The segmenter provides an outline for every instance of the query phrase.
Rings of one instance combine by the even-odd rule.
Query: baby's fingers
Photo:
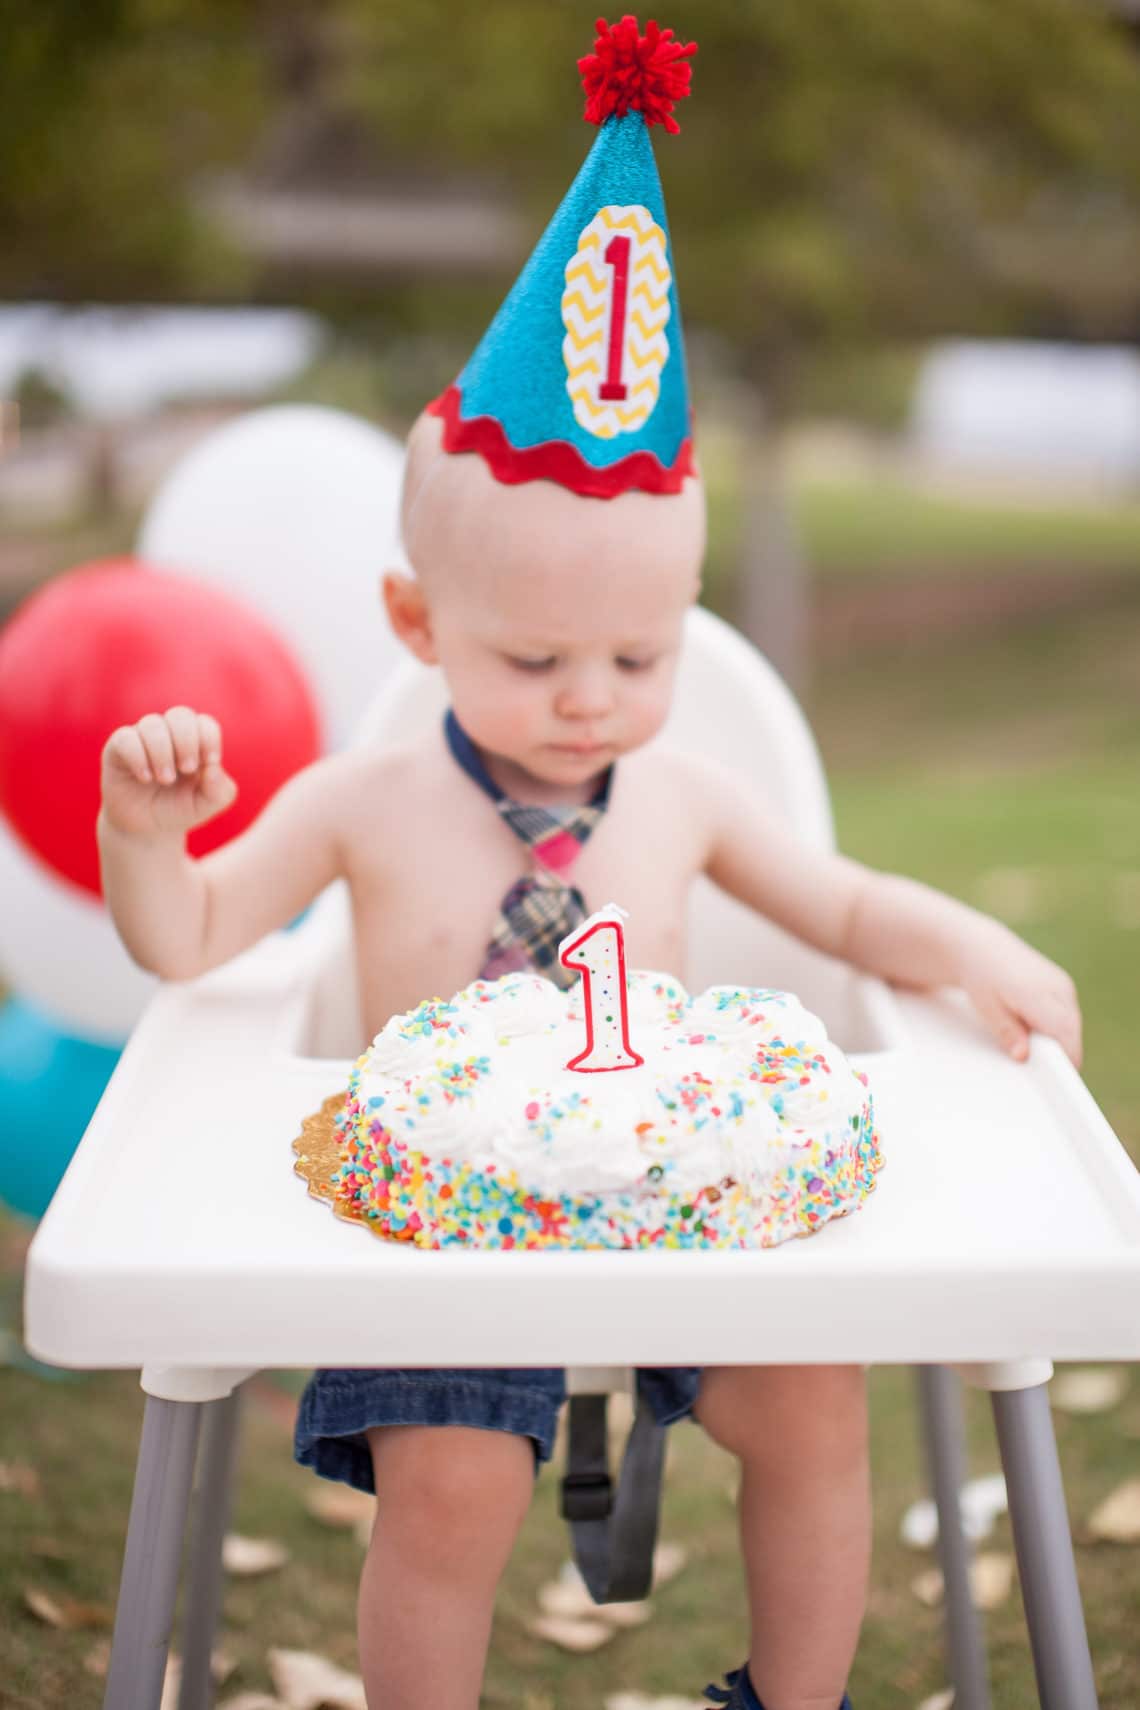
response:
[[[104,768],[118,768],[125,771],[139,784],[151,784],[153,780],[147,755],[137,728],[133,725],[120,727],[113,731],[104,748]]]
[[[1058,1041],[1076,1068],[1080,1069],[1083,1053],[1081,1012],[1073,984],[1065,975],[1065,983],[1047,990],[1035,1002],[1028,1016],[1031,1025]]]
[[[204,762],[197,776],[194,787],[195,824],[201,824],[227,809],[237,797],[239,787],[218,761],[210,760]]]
[[[157,714],[146,714],[135,726],[142,744],[152,777],[160,783],[169,784],[174,783],[176,776],[175,752],[172,735],[165,719]]]
[[[1023,1060],[1028,1056],[1029,1042],[1028,1029],[1018,1015],[1008,1007],[992,988],[972,988],[970,995],[979,1013],[1002,1048],[1018,1060]]]
[[[183,775],[192,775],[198,771],[200,763],[200,737],[198,716],[187,706],[173,706],[166,711],[164,718],[171,741],[174,761],[178,772]]]
[[[222,737],[221,728],[217,720],[211,714],[197,714],[199,746],[203,765],[207,766],[213,763],[220,764],[222,756]]]

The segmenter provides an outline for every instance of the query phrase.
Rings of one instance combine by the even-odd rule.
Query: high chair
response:
[[[955,1710],[985,1710],[989,1698],[957,1507],[963,1460],[954,1369],[992,1397],[1041,1706],[1048,1710],[1094,1710],[1096,1699],[1047,1395],[1052,1359],[1140,1358],[1140,1178],[1060,1047],[1036,1035],[1025,1065],[1005,1057],[959,995],[897,992],[803,945],[702,882],[691,906],[689,989],[733,981],[794,990],[871,1079],[887,1163],[866,1207],[806,1240],[759,1252],[428,1253],[381,1241],[337,1221],[293,1176],[290,1144],[305,1116],[343,1086],[363,1043],[355,1001],[347,896],[336,884],[300,923],[199,980],[162,988],[139,1023],[28,1255],[25,1339],[37,1358],[69,1367],[140,1367],[146,1405],[105,1704],[111,1710],[152,1710],[159,1702],[197,1455],[198,1491],[189,1566],[181,1710],[206,1706],[240,1383],[261,1367],[567,1364],[575,1395],[623,1387],[633,1364],[915,1363],[939,1512]],[[796,701],[758,653],[714,616],[691,612],[667,739],[698,753],[716,753],[816,846],[832,846],[833,830],[822,765]],[[361,739],[380,743],[442,714],[438,677],[408,662],[381,695]]]

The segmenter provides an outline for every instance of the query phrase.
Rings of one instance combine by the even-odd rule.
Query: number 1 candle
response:
[[[610,904],[586,920],[558,946],[561,964],[582,974],[586,1030],[585,1049],[568,1062],[566,1068],[582,1072],[599,1072],[634,1068],[645,1061],[629,1044],[628,1010],[624,934],[621,922],[626,912]]]

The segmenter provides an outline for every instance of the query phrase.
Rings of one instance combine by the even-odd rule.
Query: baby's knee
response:
[[[748,1462],[769,1462],[790,1471],[797,1465],[842,1467],[863,1460],[868,1452],[865,1371],[859,1366],[711,1367],[704,1372],[694,1413],[716,1443]]]
[[[455,1426],[391,1426],[374,1428],[367,1433],[374,1468],[378,1518],[407,1522],[419,1536],[435,1540],[514,1535],[529,1505],[534,1483],[534,1448],[529,1439],[506,1432]]]

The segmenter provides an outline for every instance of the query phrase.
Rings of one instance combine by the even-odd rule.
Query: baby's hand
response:
[[[126,834],[147,837],[187,832],[229,806],[237,795],[237,785],[221,766],[221,728],[213,717],[181,706],[170,708],[164,715],[148,714],[135,724],[118,727],[105,742],[102,758],[102,800],[104,817],[114,828]]]
[[[981,937],[964,953],[960,982],[999,1043],[1020,1061],[1028,1056],[1030,1030],[1037,1030],[1058,1040],[1077,1069],[1082,1059],[1081,1015],[1074,983],[1064,970],[1010,932],[996,930]]]

